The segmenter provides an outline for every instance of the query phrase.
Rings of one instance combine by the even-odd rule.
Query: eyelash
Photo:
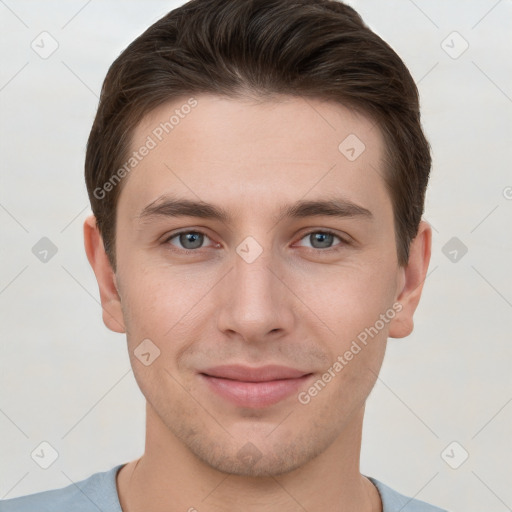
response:
[[[350,242],[331,230],[327,229],[321,230],[313,230],[303,234],[300,239],[301,240],[312,234],[318,233],[332,235],[340,240],[341,245],[322,249],[311,247],[305,247],[308,249],[318,252],[322,252],[326,253],[340,250],[345,246],[350,244]],[[194,233],[199,234],[211,239],[207,234],[199,230],[182,230],[169,236],[164,239],[163,243],[170,245],[174,248],[170,249],[185,255],[197,254],[203,247],[196,249],[181,249],[170,244],[169,241],[175,238],[182,234]]]

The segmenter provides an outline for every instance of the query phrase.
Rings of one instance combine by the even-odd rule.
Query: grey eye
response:
[[[177,234],[168,240],[170,241],[176,238],[178,238],[181,248],[189,250],[191,249],[195,249],[199,248],[203,245],[205,236],[201,233],[197,232],[189,232],[184,232]]]
[[[309,242],[309,246],[316,249],[320,249],[331,248],[332,245],[335,238],[341,239],[335,235],[331,233],[327,232],[318,231],[307,234],[302,240],[306,240]]]
[[[333,242],[334,235],[327,233],[317,232],[319,233],[313,233],[309,235],[312,247],[317,248],[327,248],[331,246]]]

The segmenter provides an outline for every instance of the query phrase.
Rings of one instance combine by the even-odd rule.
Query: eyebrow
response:
[[[145,223],[159,217],[177,217],[186,216],[217,220],[227,224],[231,221],[231,216],[224,208],[202,201],[197,201],[181,198],[174,198],[164,195],[147,205],[137,217],[139,221]],[[374,218],[371,211],[344,198],[332,198],[319,200],[300,200],[293,204],[281,206],[277,216],[274,220],[276,224],[286,218],[302,218],[319,216],[342,217],[360,217],[370,219]]]

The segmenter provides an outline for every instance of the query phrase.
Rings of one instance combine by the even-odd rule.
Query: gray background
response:
[[[391,44],[408,65],[420,89],[425,130],[433,148],[434,165],[424,215],[434,228],[433,255],[413,335],[403,340],[390,340],[382,372],[368,403],[363,435],[361,470],[406,494],[457,511],[512,511],[511,461],[512,379],[512,326],[511,229],[512,195],[511,152],[512,116],[511,1],[353,0],[353,4],[372,28]],[[144,401],[131,372],[124,336],[109,332],[102,323],[96,282],[83,251],[82,224],[89,210],[83,175],[84,148],[97,104],[101,84],[110,63],[143,30],[182,1],[0,1],[2,65],[0,69],[1,149],[0,220],[2,232],[0,278],[1,343],[0,410],[0,499],[66,485],[140,456],[144,448]],[[31,250],[43,236],[51,240],[58,252],[41,262]],[[39,446],[46,440],[59,455],[47,470],[38,465],[51,462],[51,449]],[[59,44],[55,52],[44,59],[39,54],[52,48],[52,38]],[[470,457],[456,469],[463,457],[465,449]]]

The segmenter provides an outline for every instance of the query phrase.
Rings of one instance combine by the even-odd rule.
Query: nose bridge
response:
[[[221,310],[219,316],[219,328],[224,331],[228,330],[235,331],[246,339],[261,339],[268,333],[277,329],[288,329],[292,320],[292,311],[284,293],[285,287],[276,276],[274,268],[277,264],[276,258],[272,254],[270,249],[265,250],[253,239],[245,239],[236,249],[233,259],[233,269],[223,288],[223,303],[219,306]]]

